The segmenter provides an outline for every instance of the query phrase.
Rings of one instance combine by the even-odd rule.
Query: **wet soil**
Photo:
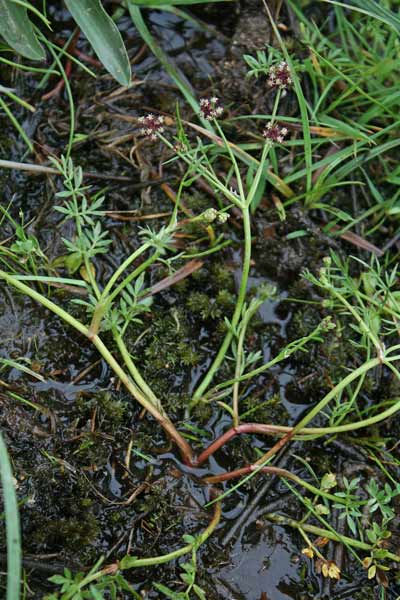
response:
[[[209,498],[197,477],[233,468],[254,460],[255,449],[265,451],[271,441],[256,437],[243,437],[228,444],[199,472],[188,471],[153,420],[141,412],[88,343],[49,312],[1,284],[0,311],[1,358],[27,358],[43,380],[39,381],[13,368],[0,372],[0,423],[12,461],[20,504],[27,581],[26,598],[40,599],[54,588],[46,579],[66,566],[75,572],[88,568],[103,554],[110,563],[129,553],[142,557],[162,554],[180,546],[183,534],[202,532],[209,520],[209,512],[202,508]],[[224,501],[223,516],[218,530],[199,552],[198,584],[206,591],[207,600],[309,600],[319,598],[348,598],[362,600],[378,598],[378,590],[352,558],[345,558],[342,580],[336,584],[322,580],[301,552],[305,542],[292,530],[268,523],[262,515],[278,509],[297,517],[299,507],[282,482],[254,478]],[[86,170],[111,175],[108,182],[92,180],[94,192],[106,187],[106,208],[110,211],[136,210],[139,217],[170,211],[172,204],[159,187],[139,186],[155,171],[175,185],[179,172],[160,166],[167,153],[159,146],[143,146],[132,160],[130,152],[137,139],[136,117],[150,109],[172,113],[180,95],[127,20],[121,24],[131,57],[137,56],[134,67],[135,83],[129,91],[117,92],[117,85],[104,73],[95,81],[74,68],[71,82],[77,109],[76,132],[88,136],[74,145],[72,158]],[[232,312],[240,267],[240,222],[234,215],[223,233],[234,244],[204,261],[203,267],[185,281],[156,295],[151,312],[130,334],[129,346],[143,375],[183,431],[186,425],[184,411],[192,390],[208,366],[224,331],[223,316]],[[287,298],[320,299],[300,275],[304,267],[316,270],[332,245],[345,255],[346,243],[323,236],[318,224],[298,208],[289,209],[287,221],[280,223],[267,191],[253,224],[254,256],[249,288],[254,290],[264,282],[276,283],[279,297],[264,304],[248,335],[248,347],[253,350],[262,349],[266,361],[289,342],[312,331],[324,314],[320,305],[300,305]],[[215,7],[202,13],[209,29],[203,29],[168,13],[150,12],[147,17],[153,32],[200,96],[215,93],[224,99],[232,116],[251,110],[266,111],[272,102],[264,90],[243,77],[246,68],[240,56],[262,46],[269,35],[257,1],[238,8]],[[331,376],[354,361],[354,350],[334,333],[323,343],[262,375],[248,386],[242,402],[255,422],[294,424],[329,388]],[[61,236],[68,237],[68,227],[53,209],[58,181],[14,172],[1,172],[2,201],[16,220],[21,210],[29,230],[36,235],[50,262],[62,254]],[[24,125],[36,145],[36,162],[44,160],[49,153],[59,154],[67,141],[69,122],[66,94],[43,102],[36,88],[38,78],[21,75],[11,82],[9,73],[3,72],[6,84],[10,83],[38,109],[32,116],[21,113]],[[316,441],[305,446],[295,443],[280,459],[280,464],[302,475],[306,474],[295,453],[308,460],[319,475],[329,470],[337,472],[366,461],[366,450],[351,437],[335,442]],[[114,240],[111,252],[96,263],[97,276],[105,282],[119,262],[140,243],[138,222],[109,217],[104,221]],[[227,414],[217,405],[193,413],[194,445],[199,450],[231,425]],[[143,597],[160,598],[152,588],[153,580],[175,586],[180,572],[179,562],[126,574]],[[2,119],[1,156],[21,161],[24,151],[7,120]],[[209,207],[210,199],[204,191],[196,190],[185,198],[186,205],[196,211]],[[389,382],[378,374],[365,401],[378,401]],[[71,26],[64,13],[55,11],[60,36],[66,36]],[[168,274],[161,263],[152,267],[150,285]],[[53,300],[72,309],[68,293],[53,290]],[[288,240],[287,235],[300,228],[308,229],[307,237]],[[5,220],[0,226],[2,240],[13,234]],[[158,229],[163,222],[159,218],[150,218],[143,223]],[[233,372],[229,363],[218,376],[221,381]],[[394,599],[399,593],[394,582],[386,597]],[[77,47],[88,53],[87,43],[81,36]],[[130,182],[113,181],[113,175],[130,177]],[[183,116],[190,118],[189,110],[182,104]],[[0,536],[1,552],[4,560],[4,538]],[[381,434],[393,435],[382,426]],[[255,27],[259,35],[249,39]],[[288,111],[295,110],[287,98]],[[71,310],[83,314],[77,305]]]

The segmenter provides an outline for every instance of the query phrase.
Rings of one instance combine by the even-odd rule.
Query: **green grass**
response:
[[[5,510],[4,510],[6,530],[7,548],[7,600],[18,600],[20,596],[21,580],[21,546],[19,516],[14,479],[8,454],[2,435],[0,434],[0,475],[2,486],[2,492]]]

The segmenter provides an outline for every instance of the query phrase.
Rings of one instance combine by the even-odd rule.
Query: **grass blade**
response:
[[[344,8],[353,10],[377,19],[388,25],[398,33],[400,33],[400,19],[397,14],[385,7],[382,2],[378,2],[371,0],[352,0],[351,4],[346,3],[333,0],[324,0],[324,1]]]
[[[74,19],[89,41],[99,59],[110,74],[123,86],[128,86],[131,81],[131,69],[129,59],[120,33],[115,23],[105,11],[99,0],[65,0],[66,5]]]
[[[17,52],[28,59],[35,60],[45,60],[45,51],[38,41],[34,31],[33,26],[27,15],[27,9],[9,0],[0,0],[0,33],[11,47]]]
[[[21,566],[21,547],[19,517],[17,501],[12,471],[6,447],[2,436],[0,432],[0,474],[4,501],[6,524],[7,548],[7,600],[18,600],[20,596]]]
[[[70,83],[60,58],[62,54],[62,50],[56,49],[53,46],[45,37],[41,32],[40,36],[43,42],[47,47],[59,69],[63,78],[68,99],[70,111],[70,123],[68,141],[67,147],[65,153],[66,158],[69,158],[71,150],[73,144],[73,140],[75,132],[75,107]]]
[[[147,8],[161,7],[161,6],[166,4],[165,0],[127,0],[132,4],[141,6]],[[171,5],[189,5],[210,3],[210,0],[172,0]],[[211,0],[214,2],[226,2],[233,1],[235,0]]]
[[[31,152],[33,151],[33,145],[22,126],[9,108],[6,102],[0,97],[0,109],[2,109],[20,135]]]

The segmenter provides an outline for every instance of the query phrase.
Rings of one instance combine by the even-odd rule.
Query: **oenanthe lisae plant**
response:
[[[65,202],[56,209],[63,214],[65,220],[72,220],[75,225],[75,239],[63,240],[68,251],[68,269],[73,272],[79,269],[85,280],[38,276],[37,268],[33,274],[19,274],[12,269],[0,271],[0,278],[49,309],[89,339],[132,395],[160,424],[177,445],[186,464],[194,464],[192,448],[170,420],[161,403],[141,375],[124,342],[124,336],[130,324],[139,318],[140,313],[150,310],[151,299],[146,294],[144,283],[146,270],[155,262],[173,251],[173,238],[180,226],[178,219],[180,197],[184,188],[191,184],[195,178],[202,177],[228,204],[219,210],[213,207],[192,218],[206,222],[225,223],[229,208],[235,205],[242,213],[244,243],[242,272],[235,310],[220,348],[204,378],[195,392],[190,407],[203,398],[234,340],[238,340],[235,374],[238,378],[249,364],[249,357],[245,357],[243,346],[247,325],[261,303],[273,292],[272,288],[263,290],[258,299],[246,304],[246,296],[251,257],[251,236],[250,207],[260,181],[269,151],[274,143],[282,141],[287,130],[281,130],[274,120],[282,91],[280,86],[277,90],[271,122],[264,130],[265,141],[258,168],[247,191],[238,162],[217,119],[224,111],[217,98],[203,99],[200,104],[202,116],[213,123],[220,136],[219,140],[231,162],[232,172],[227,183],[218,177],[201,138],[192,148],[180,122],[178,137],[172,142],[164,136],[164,122],[161,116],[148,115],[139,119],[142,134],[151,140],[160,139],[188,168],[179,188],[176,204],[168,225],[155,232],[146,228],[140,232],[143,242],[116,270],[104,286],[97,280],[93,266],[93,258],[107,252],[112,241],[101,224],[103,197],[96,197],[88,201],[88,187],[83,185],[83,173],[80,167],[74,166],[71,159],[51,160],[64,180],[64,190],[56,195]],[[40,291],[28,285],[28,281],[43,284],[64,284],[73,282],[88,289],[88,301],[76,298],[73,302],[85,305],[89,321],[85,324]],[[100,336],[101,331],[110,331],[123,361],[117,361],[111,349],[107,348]],[[238,381],[232,384],[233,395],[232,412],[234,426],[239,424]],[[12,250],[7,253],[7,266],[13,260]],[[136,268],[131,268],[143,255],[148,255]],[[308,338],[318,338],[321,328]],[[230,182],[231,176],[235,178],[235,190]],[[285,359],[283,353],[274,362]]]
[[[265,169],[269,152],[274,145],[283,143],[288,130],[280,126],[276,117],[281,96],[292,80],[288,64],[280,62],[270,73],[268,85],[276,89],[272,116],[263,133],[264,139],[257,169],[249,176],[248,167],[241,162],[235,146],[227,139],[219,120],[224,109],[216,96],[200,102],[202,117],[211,123],[215,130],[212,144],[205,144],[200,136],[192,144],[178,115],[176,137],[170,140],[163,117],[150,114],[139,119],[141,133],[152,141],[160,140],[172,153],[172,160],[180,160],[187,168],[180,182],[175,205],[169,223],[156,232],[150,229],[141,229],[142,244],[124,259],[105,284],[98,279],[93,261],[107,252],[112,242],[102,224],[104,197],[89,198],[89,187],[84,186],[82,169],[67,158],[52,161],[62,178],[64,188],[58,195],[64,202],[57,209],[65,219],[74,222],[75,235],[64,242],[69,254],[67,259],[70,272],[80,271],[82,279],[39,274],[38,264],[29,272],[29,261],[20,268],[22,247],[0,247],[0,279],[54,313],[91,342],[131,395],[160,425],[177,446],[186,466],[201,466],[213,453],[235,436],[243,433],[276,436],[279,440],[254,464],[203,481],[210,486],[211,501],[216,503],[210,525],[203,534],[179,550],[163,556],[147,559],[127,557],[114,568],[140,567],[166,562],[196,549],[214,530],[220,517],[220,504],[212,488],[215,483],[245,475],[245,480],[259,472],[271,473],[302,486],[317,496],[343,504],[344,500],[321,487],[315,487],[287,471],[269,465],[277,452],[293,438],[307,440],[365,427],[381,421],[400,409],[400,400],[392,401],[382,413],[342,424],[344,417],[348,422],[366,374],[378,366],[385,365],[400,380],[395,364],[399,358],[400,345],[384,347],[371,315],[382,310],[387,317],[399,318],[398,309],[388,302],[393,282],[374,277],[375,293],[363,295],[360,289],[355,292],[351,278],[336,258],[335,269],[328,260],[318,276],[307,275],[310,280],[323,291],[333,304],[335,314],[340,310],[353,319],[366,357],[365,361],[340,381],[294,426],[240,422],[240,383],[257,376],[313,341],[322,342],[324,333],[335,326],[330,318],[325,319],[309,334],[289,344],[276,356],[265,364],[255,367],[255,363],[261,361],[261,353],[247,353],[245,347],[246,330],[263,302],[274,294],[273,286],[267,286],[249,300],[247,293],[252,251],[251,207]],[[221,403],[232,416],[232,427],[219,438],[215,440],[196,457],[190,445],[166,413],[161,401],[143,378],[125,342],[126,331],[147,311],[151,311],[151,298],[146,287],[146,276],[151,265],[160,259],[171,268],[178,255],[174,245],[174,237],[184,222],[178,220],[182,193],[200,177],[214,193],[218,204],[188,219],[214,225],[225,223],[233,206],[241,215],[243,231],[243,247],[240,284],[232,317],[226,320],[226,333],[217,352],[190,401],[188,411],[200,402],[226,401]],[[74,286],[86,289],[88,299],[74,298],[74,302],[85,306],[85,316],[80,320],[67,307],[58,305],[44,289],[51,290],[53,285],[62,286],[73,294]],[[354,382],[356,387],[346,414],[336,414],[326,427],[308,427],[311,421],[330,407]],[[211,387],[217,373],[227,356],[234,359],[234,378]],[[214,164],[221,152],[230,166],[227,177],[221,178]],[[110,347],[103,342],[102,332],[112,333]],[[104,574],[104,569],[90,576],[92,581]],[[207,253],[218,251],[221,245],[216,243]],[[37,247],[37,241],[32,238],[30,246]]]

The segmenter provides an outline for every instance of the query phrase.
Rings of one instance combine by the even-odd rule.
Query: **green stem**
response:
[[[218,501],[215,505],[213,518],[208,526],[201,535],[197,537],[194,543],[190,543],[179,549],[164,555],[148,558],[139,559],[127,556],[120,563],[121,570],[124,570],[132,568],[138,568],[162,564],[169,562],[191,552],[195,546],[197,548],[205,542],[215,530],[221,518],[221,506]]]
[[[224,143],[232,163],[234,169],[235,175],[237,182],[238,190],[241,202],[244,206],[246,203],[246,199],[243,187],[243,184],[238,164],[236,158],[233,153],[230,144],[226,138],[224,133],[217,120],[215,118],[214,123],[220,136]]]
[[[121,264],[113,274],[104,289],[102,293],[101,300],[108,298],[110,292],[115,283],[128,267],[142,254],[150,247],[150,244],[146,242],[135,251]]]
[[[235,370],[235,380],[239,377],[242,370],[243,360],[243,349],[246,332],[249,319],[247,319],[242,321],[241,329],[240,334],[238,339],[237,350],[237,354]],[[240,382],[236,381],[233,387],[233,399],[232,403],[233,419],[233,425],[238,427],[239,423],[239,383]]]
[[[98,571],[90,573],[78,583],[78,588],[74,588],[73,592],[68,592],[65,596],[65,600],[71,600],[79,590],[81,590],[90,583],[99,579],[110,573],[114,574],[121,570],[127,570],[133,568],[138,568],[162,564],[169,562],[194,551],[208,539],[214,531],[219,523],[221,516],[221,505],[217,503],[214,510],[213,518],[208,526],[201,535],[196,538],[195,542],[188,544],[177,550],[161,556],[143,559],[137,559],[136,557],[126,556],[118,563],[106,567]]]
[[[119,378],[131,394],[157,421],[169,436],[174,440],[181,452],[183,458],[186,463],[190,464],[192,460],[192,451],[190,446],[187,442],[176,429],[172,422],[153,405],[143,394],[124,371],[108,349],[97,335],[93,335],[87,327],[73,317],[63,309],[45,297],[14,277],[1,270],[0,271],[0,279],[4,279],[7,283],[47,308],[88,338],[93,344],[110,367]]]
[[[384,359],[381,355],[366,362],[357,369],[348,375],[342,380],[302,419],[299,422],[283,439],[278,441],[273,447],[258,460],[256,461],[255,465],[263,466],[271,460],[282,447],[284,443],[289,441],[296,434],[302,429],[319,413],[329,404],[329,402],[345,389],[354,379],[356,379],[371,369],[383,363]]]
[[[373,551],[373,546],[350,537],[339,535],[333,532],[316,526],[299,522],[293,519],[272,513],[268,513],[263,517],[268,520],[284,526],[289,526],[298,529],[302,528],[304,530],[321,537],[326,537],[331,540],[339,542],[343,541],[350,546],[369,552]],[[400,562],[400,556],[390,552],[386,552],[386,558],[395,562]]]
[[[100,296],[99,301],[95,309],[90,326],[91,335],[96,335],[100,328],[103,317],[113,301],[121,292],[126,286],[159,257],[160,253],[156,252],[139,266],[123,280],[115,290],[111,294],[109,292],[117,279],[139,254],[138,255],[139,250],[143,251],[143,247],[148,247],[148,244],[144,244],[125,261],[124,262],[113,275]]]
[[[378,365],[382,364],[382,360],[380,356],[369,360],[347,376],[342,380],[302,419],[299,422],[292,430],[295,433],[302,429],[322,410],[328,405],[330,401],[345,389],[351,382]]]
[[[271,148],[271,144],[264,144],[260,161],[258,168],[254,177],[249,191],[247,195],[246,202],[247,206],[251,207],[254,197],[257,192],[259,185],[263,172],[265,163],[268,155]]]
[[[247,206],[242,208],[244,237],[244,253],[242,273],[238,297],[234,313],[232,318],[231,327],[226,334],[217,355],[201,383],[194,393],[191,403],[191,407],[197,404],[214,377],[216,372],[224,359],[233,338],[233,332],[237,327],[241,314],[247,291],[247,286],[250,268],[251,254],[251,227],[249,207]]]
[[[360,316],[353,306],[341,295],[333,285],[329,284],[328,287],[329,292],[339,300],[353,316],[355,320],[359,323],[361,328],[371,340],[378,354],[382,354],[383,349],[380,341],[378,338],[371,330]]]
[[[246,473],[259,472],[275,475],[284,479],[292,481],[298,485],[309,491],[316,496],[320,496],[338,504],[348,505],[348,500],[330,493],[309,483],[288,470],[277,467],[271,466],[250,465],[250,466],[241,468],[231,472],[213,476],[206,477],[204,481],[213,484],[239,477]],[[357,500],[354,505],[363,506],[368,502],[365,500]],[[219,501],[223,496],[222,495],[215,499]]]
[[[16,484],[12,471],[10,461],[5,443],[0,432],[0,478],[4,507],[4,512],[6,529],[7,549],[7,600],[15,600],[20,598],[21,578],[21,542],[20,523],[17,498],[15,490]]]
[[[165,412],[159,400],[143,378],[133,361],[131,356],[121,336],[117,331],[113,330],[113,336],[122,357],[130,373],[136,384],[157,409],[161,413],[166,416]]]
[[[166,138],[160,134],[158,134],[159,139],[170,149],[174,151],[191,169],[195,168],[200,175],[212,186],[219,190],[228,200],[242,210],[242,204],[241,200],[222,183],[220,181],[213,173],[207,170],[200,162],[194,163],[192,158],[190,158],[180,151],[175,148],[173,144]]]
[[[33,145],[31,141],[27,135],[25,131],[16,118],[9,108],[6,102],[5,102],[0,95],[0,106],[6,114],[9,119],[15,128],[21,136],[28,148],[30,152],[33,152]]]
[[[317,428],[302,428],[297,431],[297,439],[310,440],[320,436],[350,432],[360,429],[365,428],[378,423],[388,418],[397,413],[400,409],[400,398],[389,408],[383,412],[362,420],[342,425]],[[294,429],[292,427],[271,425],[271,432],[281,433],[285,434],[290,432]],[[390,366],[385,361],[386,366]]]
[[[239,425],[239,380],[240,374],[243,368],[244,356],[243,351],[245,338],[248,326],[252,318],[263,302],[261,301],[251,303],[245,312],[240,325],[240,332],[238,340],[236,357],[235,376],[236,381],[233,386],[233,401],[232,405],[233,423],[235,427]]]
[[[161,252],[158,250],[152,254],[147,260],[142,263],[131,273],[126,277],[108,297],[108,301],[111,302],[117,297],[128,284],[136,278],[161,256]]]
[[[167,433],[176,443],[180,450],[185,463],[192,463],[192,451],[190,446],[186,440],[182,437],[168,417],[161,413],[143,394],[131,380],[104,344],[100,338],[96,335],[91,340],[94,345],[125,386],[131,394],[157,421]]]
[[[293,342],[275,357],[263,365],[236,378],[224,382],[215,386],[214,390],[217,391],[231,386],[232,384],[250,379],[263,372],[269,369],[276,364],[290,357],[295,352],[304,347],[309,341],[316,340],[318,335],[321,330],[321,325],[320,325],[308,335]]]
[[[93,291],[93,292],[97,299],[99,299],[101,295],[100,291],[92,271],[91,264],[89,258],[85,254],[84,258],[84,262],[86,273]]]
[[[32,289],[21,281],[20,281],[15,277],[1,270],[0,271],[0,278],[6,281],[10,285],[14,287],[40,304],[54,313],[81,333],[86,336],[88,336],[88,328],[69,314],[69,313],[35,290]]]
[[[305,532],[303,527],[299,525],[297,529],[305,541],[308,547],[312,549],[318,558],[325,560],[323,556],[316,546],[315,546]]]

